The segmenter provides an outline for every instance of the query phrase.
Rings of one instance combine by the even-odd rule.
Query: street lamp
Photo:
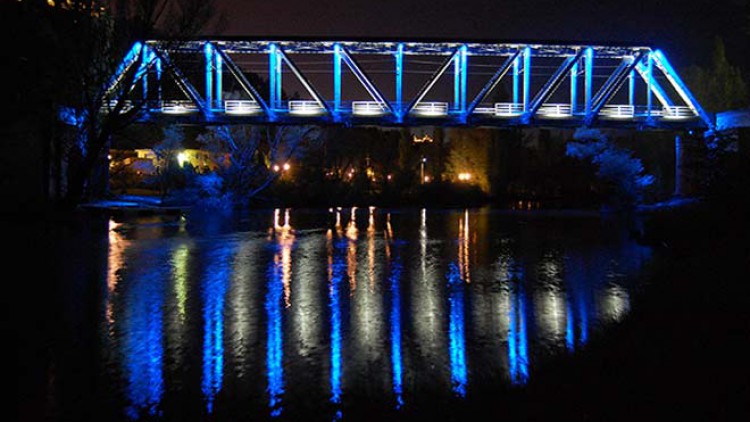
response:
[[[422,157],[420,165],[420,178],[421,184],[424,184],[425,180],[425,164],[427,160],[426,157]]]

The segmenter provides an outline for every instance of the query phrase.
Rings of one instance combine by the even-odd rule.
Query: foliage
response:
[[[198,137],[198,141],[207,149],[215,154],[224,157],[216,172],[221,179],[221,194],[231,194],[225,198],[237,205],[243,204],[270,186],[273,181],[279,178],[289,177],[296,170],[292,167],[288,170],[283,170],[283,166],[302,157],[319,146],[320,130],[314,127],[298,126],[261,126],[238,125],[210,127],[205,134]],[[207,196],[215,196],[216,190],[203,190]]]
[[[742,76],[740,69],[728,62],[723,41],[717,36],[714,41],[714,49],[711,63],[709,67],[702,67],[695,65],[688,67],[683,73],[686,82],[703,107],[710,112],[717,112],[740,108],[748,105],[748,87]]]
[[[194,35],[211,21],[215,8],[215,0],[146,0],[142,1],[67,0],[54,2],[26,1],[18,5],[20,19],[33,20],[33,25],[22,25],[20,34],[13,34],[23,42],[22,51],[45,53],[19,57],[30,68],[37,69],[35,79],[20,74],[15,80],[45,81],[44,103],[30,105],[34,110],[13,107],[18,114],[40,112],[54,117],[60,109],[70,109],[68,123],[73,136],[57,136],[55,149],[60,151],[68,171],[66,201],[67,205],[73,207],[85,196],[100,193],[93,191],[89,182],[93,172],[104,160],[110,137],[133,122],[142,104],[134,103],[134,108],[127,110],[124,100],[135,81],[135,72],[128,72],[119,83],[121,87],[107,100],[116,105],[107,113],[101,113],[107,86],[120,60],[135,41],[156,37],[177,37]]]
[[[449,179],[457,180],[460,173],[471,173],[471,183],[480,187],[483,192],[490,192],[489,176],[490,162],[489,148],[491,143],[491,134],[488,130],[475,129],[473,130],[451,130],[447,133],[450,145],[446,166],[446,175]]]
[[[613,204],[626,207],[634,205],[642,201],[645,189],[653,183],[655,179],[652,175],[644,174],[644,169],[641,160],[633,157],[631,152],[617,147],[602,133],[596,129],[587,129],[581,128],[574,133],[574,141],[569,142],[567,146],[566,155],[580,160],[589,161],[597,168],[596,176],[604,183],[605,193],[609,195]]]

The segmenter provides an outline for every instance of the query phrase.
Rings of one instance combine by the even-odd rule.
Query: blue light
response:
[[[162,82],[161,84],[163,69],[162,59],[157,59],[156,62],[156,67],[157,89],[157,99],[161,104],[162,98]]]
[[[588,337],[588,308],[586,299],[584,294],[582,292],[578,299],[577,308],[578,312],[579,324],[579,344],[583,345],[587,343]]]
[[[270,104],[269,111],[272,118],[274,114],[274,111],[280,107],[280,87],[281,83],[280,60],[278,56],[277,47],[275,44],[269,44],[269,56],[268,54],[269,62],[269,102]]]
[[[224,355],[223,344],[223,310],[231,268],[230,255],[233,251],[229,245],[212,251],[208,256],[208,260],[211,264],[206,270],[202,292],[203,302],[204,335],[203,346],[203,368],[202,391],[206,399],[208,413],[212,413],[215,397],[222,388]]]
[[[404,403],[403,398],[402,371],[401,314],[400,285],[402,266],[397,256],[391,265],[390,279],[391,299],[390,327],[391,349],[392,377],[393,389],[396,400],[396,408],[398,409],[402,407]]]
[[[134,82],[141,80],[143,84],[143,98],[144,100],[148,99],[148,65],[150,61],[153,54],[145,44],[141,50],[141,63],[138,67],[138,72],[136,75]]]
[[[403,92],[403,62],[404,44],[399,42],[397,49],[396,56],[395,54],[396,62],[396,67],[395,71],[396,75],[396,88],[395,86],[396,94],[396,111],[397,119],[400,123],[403,119],[403,106],[402,102],[403,100],[402,96]]]
[[[460,110],[460,104],[461,88],[460,84],[461,76],[461,54],[459,49],[458,54],[455,54],[453,59],[454,63],[454,101],[453,108],[456,110]]]
[[[513,103],[518,105],[519,101],[520,81],[519,82],[520,68],[520,59],[517,55],[513,62]]]
[[[215,101],[217,109],[222,107],[223,85],[223,61],[220,55],[214,50],[215,71],[216,75],[215,88]]]
[[[206,104],[206,109],[210,110],[213,104],[213,59],[214,55],[213,50],[211,43],[207,43],[204,45],[205,67],[205,90],[206,96],[205,100]]]
[[[529,371],[528,346],[526,320],[526,300],[523,288],[524,273],[519,269],[514,271],[511,277],[512,282],[516,284],[515,288],[511,288],[510,295],[509,323],[508,340],[509,366],[509,372],[512,383],[516,385],[524,384],[528,381]]]
[[[592,48],[588,47],[585,51],[585,58],[584,62],[585,70],[585,111],[586,115],[589,115],[591,111],[592,101],[593,79],[593,63],[594,53]]]
[[[329,294],[331,353],[330,383],[331,393],[330,402],[338,407],[341,403],[342,387],[342,326],[341,315],[340,294],[341,282],[346,272],[346,268],[343,256],[346,247],[345,243],[337,242],[331,262]],[[337,419],[341,419],[341,410],[337,409]]]
[[[449,341],[452,391],[460,397],[465,397],[466,393],[467,375],[465,344],[464,299],[464,285],[458,265],[452,262],[449,269],[448,278],[450,311],[449,318]]]
[[[629,78],[628,95],[628,104],[632,106],[633,105],[635,104],[635,70],[631,70],[631,71],[628,77]]]
[[[523,108],[524,112],[528,110],[529,103],[531,99],[530,97],[531,71],[531,49],[527,46],[524,51],[523,78]]]
[[[570,93],[571,113],[576,113],[577,97],[577,82],[578,70],[579,64],[578,66],[578,59],[571,69],[570,82]]]
[[[574,329],[575,331],[574,320],[574,316],[572,310],[571,304],[567,302],[566,307],[566,333],[565,335],[566,349],[570,352],[574,351],[575,347],[575,336]]]
[[[141,53],[141,49],[143,48],[143,44],[140,42],[135,42],[115,71],[115,72],[108,82],[105,92],[109,93],[117,84],[121,79],[123,75],[137,59]]]
[[[341,58],[341,47],[337,42],[334,46],[333,70],[334,84],[334,117],[338,117],[338,113],[340,112],[341,104],[342,83]]]
[[[163,364],[164,347],[163,338],[164,283],[167,278],[166,267],[159,266],[155,268],[151,267],[138,271],[133,279],[125,300],[126,305],[124,321],[124,363],[127,375],[127,396],[130,404],[126,409],[127,416],[132,420],[139,419],[144,413],[150,416],[160,415],[159,407],[164,391]],[[167,260],[166,256],[161,257],[161,249],[154,262],[163,262]]]
[[[283,345],[282,322],[283,293],[284,289],[282,276],[283,272],[283,265],[281,260],[273,260],[267,273],[268,277],[267,290],[265,301],[265,307],[267,323],[266,364],[266,373],[268,382],[267,391],[269,395],[270,416],[275,417],[280,416],[283,410],[282,399],[284,393],[283,364]]]

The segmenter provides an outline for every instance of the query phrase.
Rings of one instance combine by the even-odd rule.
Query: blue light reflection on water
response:
[[[340,298],[341,283],[346,272],[346,264],[344,260],[347,244],[346,240],[339,240],[333,245],[329,243],[329,260],[328,264],[330,325],[331,356],[330,367],[330,386],[331,392],[330,401],[336,408],[336,420],[342,417],[340,408],[342,391],[342,322]]]
[[[163,359],[164,354],[163,331],[163,309],[165,289],[164,283],[168,275],[168,268],[160,265],[139,265],[134,267],[139,269],[130,281],[130,288],[127,292],[125,315],[124,340],[124,364],[127,376],[127,385],[126,390],[129,404],[125,412],[130,419],[138,419],[145,414],[155,416],[160,414],[160,404],[164,392]],[[153,262],[167,262],[167,251],[160,249],[153,252]]]
[[[451,375],[451,386],[454,393],[461,397],[466,396],[467,370],[465,344],[464,298],[464,285],[458,265],[454,261],[449,266],[448,279],[450,311],[449,316],[449,340]]]
[[[283,265],[277,253],[268,270],[267,290],[265,298],[265,305],[267,324],[266,360],[267,390],[269,397],[269,405],[271,417],[279,417],[283,411],[282,400],[284,392],[283,351],[282,316],[282,304],[284,289],[282,277]]]
[[[402,265],[397,252],[395,259],[391,262],[389,278],[390,283],[391,297],[390,328],[391,353],[392,375],[393,391],[395,396],[397,408],[401,408],[404,404],[403,395],[402,370],[402,353],[401,330],[401,307],[400,288]]]
[[[584,263],[580,257],[575,256],[571,256],[568,260],[566,267],[566,288],[568,291],[568,302],[566,316],[566,349],[571,352],[577,348],[587,343],[589,327],[589,302],[588,298],[590,287],[589,277],[592,275],[586,271],[589,266],[595,267],[591,270],[597,274],[600,270],[596,262],[588,263]],[[601,275],[603,277],[603,271]]]
[[[527,382],[529,374],[529,363],[526,318],[527,307],[524,286],[524,272],[519,268],[511,270],[510,279],[512,284],[510,290],[509,323],[508,339],[509,371],[511,382],[517,385],[524,384]]]
[[[206,268],[202,289],[204,330],[203,343],[203,365],[202,392],[205,398],[208,413],[212,413],[216,396],[222,387],[224,364],[224,351],[223,340],[224,318],[223,313],[225,298],[228,287],[231,268],[231,255],[234,249],[230,246],[224,246],[211,251],[207,257],[209,264]]]

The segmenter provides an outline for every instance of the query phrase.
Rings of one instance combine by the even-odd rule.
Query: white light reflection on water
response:
[[[628,315],[631,290],[626,281],[646,260],[628,243],[596,249],[572,240],[579,228],[562,225],[544,228],[555,233],[538,242],[532,225],[496,224],[478,211],[401,211],[394,213],[371,208],[346,210],[332,209],[322,233],[319,221],[286,209],[267,213],[260,229],[230,236],[201,237],[186,232],[160,238],[149,228],[147,241],[137,242],[137,231],[110,230],[106,272],[106,313],[102,312],[102,326],[113,325],[110,347],[120,347],[129,417],[159,416],[163,395],[181,397],[189,387],[205,396],[204,408],[217,417],[240,406],[227,397],[258,397],[258,413],[288,417],[309,407],[316,396],[337,419],[353,400],[371,396],[395,408],[409,407],[427,393],[440,392],[460,398],[472,394],[473,384],[493,381],[523,384],[534,374],[534,364],[552,352],[579,349],[602,325]],[[615,276],[611,276],[612,261],[619,262]]]

